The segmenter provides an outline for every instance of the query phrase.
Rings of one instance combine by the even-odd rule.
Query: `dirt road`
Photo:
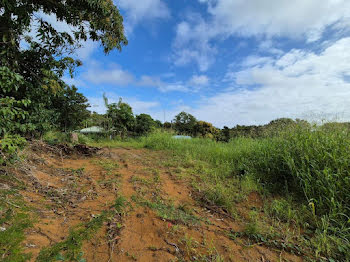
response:
[[[248,247],[244,238],[233,233],[242,231],[243,224],[240,219],[235,219],[223,212],[217,212],[211,208],[207,208],[198,202],[195,192],[186,178],[182,178],[176,167],[168,164],[170,155],[156,151],[120,148],[116,149],[103,149],[93,157],[76,156],[72,157],[65,157],[38,151],[32,153],[22,174],[26,187],[21,193],[35,215],[34,227],[27,231],[24,243],[26,252],[32,253],[32,261],[58,260],[67,261],[68,254],[72,254],[76,261],[225,261],[303,261],[300,257],[257,244]],[[243,205],[248,209],[261,206],[261,199],[253,192]],[[94,221],[102,214],[106,214],[102,224],[95,229]],[[117,207],[116,200],[120,202]]]

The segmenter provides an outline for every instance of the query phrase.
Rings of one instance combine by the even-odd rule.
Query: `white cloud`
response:
[[[246,1],[238,0],[197,0],[207,6],[209,17],[205,19],[201,16],[197,14],[190,14],[181,22],[176,27],[176,36],[173,45],[173,60],[175,65],[183,66],[195,61],[201,71],[206,71],[214,63],[217,52],[215,41],[226,39],[232,36],[245,37],[259,37],[262,41],[259,47],[260,51],[278,55],[282,54],[282,51],[274,46],[271,39],[281,37],[292,39],[304,40],[307,42],[311,42],[321,39],[323,34],[327,27],[334,28],[339,31],[343,31],[350,26],[350,1],[344,0],[324,0],[321,2],[318,0],[297,0],[293,1],[285,0],[271,0],[267,1],[255,0]]]
[[[126,99],[135,109],[137,113],[145,112],[150,114],[155,118],[163,120],[164,112],[167,120],[171,120],[176,114],[183,110],[192,114],[198,119],[208,121],[219,127],[226,125],[231,127],[237,124],[264,124],[279,117],[302,118],[314,120],[318,118],[337,118],[337,120],[350,120],[350,110],[348,105],[350,100],[350,83],[349,79],[350,65],[350,53],[347,49],[350,44],[350,37],[336,41],[332,44],[328,44],[322,51],[318,53],[302,50],[294,49],[277,58],[273,56],[269,57],[249,57],[241,62],[241,71],[233,71],[234,67],[228,67],[227,76],[228,85],[238,86],[240,88],[222,91],[211,97],[204,97],[192,107],[186,106],[180,103],[173,105],[169,102],[170,109],[163,111],[158,102]],[[179,90],[188,88],[187,84],[194,79],[203,79],[200,83],[205,84],[205,75],[194,75],[186,81],[164,84],[168,90]],[[147,77],[141,77],[145,84],[159,84],[160,79]],[[98,103],[103,106],[103,102],[100,97]],[[90,99],[92,105],[97,103]]]
[[[82,80],[77,78],[72,78],[68,76],[64,76],[63,78],[62,76],[62,79],[66,84],[71,86],[72,85],[76,86],[77,87],[86,87],[86,83]]]
[[[166,4],[161,0],[141,0],[143,1],[135,0],[120,0],[118,1],[114,1],[116,5],[126,12],[126,16],[124,17],[125,23],[125,29],[127,34],[131,33],[134,27],[138,24],[145,21],[151,21],[159,19],[166,19],[170,17],[170,12]]]
[[[292,1],[284,0],[271,0],[267,1],[253,0],[248,1],[236,0],[201,0],[200,2],[208,4],[208,11],[213,17],[213,24],[224,33],[229,34],[237,34],[245,36],[251,36],[264,35],[269,37],[280,36],[284,36],[290,38],[305,37],[310,41],[318,40],[327,26],[333,25],[335,23],[340,23],[350,19],[350,2],[346,0],[324,0],[321,2],[318,0],[296,0]]]
[[[244,61],[242,62],[242,66],[245,67],[250,67],[255,66],[272,62],[274,60],[270,57],[261,57],[254,55],[246,57]]]
[[[213,122],[216,126],[243,124],[263,124],[280,117],[303,118],[311,119],[315,116],[323,118],[336,117],[342,117],[338,120],[350,120],[350,111],[349,107],[350,95],[350,82],[346,76],[350,70],[350,53],[347,48],[350,44],[350,38],[344,38],[329,46],[319,54],[298,50],[293,50],[287,53],[280,58],[268,59],[263,63],[249,67],[243,67],[242,71],[237,72],[227,71],[233,85],[242,87],[233,91],[222,92],[212,97],[203,99],[201,103],[190,111],[198,118]],[[248,63],[243,60],[244,65]]]
[[[209,84],[209,78],[205,75],[193,75],[189,81],[189,85],[194,86],[205,86]]]
[[[193,75],[188,81],[165,81],[160,77],[156,76],[142,75],[139,79],[132,73],[127,70],[123,69],[120,65],[111,63],[102,65],[101,63],[91,60],[86,66],[87,70],[79,75],[79,76],[72,79],[67,77],[62,79],[67,83],[75,85],[79,87],[86,87],[90,84],[99,85],[105,84],[119,86],[131,86],[155,88],[164,93],[169,92],[196,92],[200,91],[202,87],[206,86],[210,80],[206,75]]]
[[[122,69],[119,65],[115,64],[110,64],[106,67],[102,67],[99,63],[93,63],[88,66],[88,70],[82,74],[81,78],[87,82],[95,84],[110,84],[117,85],[126,86],[134,82],[135,80],[133,75],[127,71]]]
[[[178,66],[186,65],[192,62],[192,61],[196,62],[198,66],[201,71],[206,71],[209,67],[215,60],[215,55],[217,52],[216,48],[212,46],[209,42],[214,35],[211,34],[212,30],[208,27],[210,27],[203,19],[199,14],[190,14],[188,17],[188,21],[184,21],[178,24],[176,28],[176,36],[173,45],[174,55],[173,53],[174,64]]]
[[[159,103],[158,102],[150,101],[144,101],[130,97],[123,97],[123,101],[127,103],[132,107],[134,114],[147,113],[152,113],[155,108],[159,107]],[[102,95],[99,97],[88,97],[89,102],[91,106],[88,110],[94,111],[100,113],[105,113],[106,109]],[[111,103],[116,103],[119,101],[119,97],[117,94],[111,93],[107,93],[106,95],[108,98],[108,102]]]
[[[91,40],[86,40],[88,41],[81,42],[81,48],[77,49],[75,53],[77,58],[83,61],[86,61],[90,59],[92,55],[97,49],[99,45],[98,43]]]
[[[191,91],[186,85],[181,82],[176,82],[174,83],[161,83],[163,84],[159,86],[159,90],[162,92],[170,92],[174,91],[181,92],[189,92]]]

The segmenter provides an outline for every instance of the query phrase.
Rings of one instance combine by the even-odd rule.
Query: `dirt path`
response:
[[[173,168],[167,167],[166,162],[169,157],[159,152],[121,148],[119,149],[103,149],[94,157],[61,158],[57,156],[38,152],[32,156],[26,170],[22,172],[27,185],[26,189],[21,192],[36,214],[36,222],[33,228],[27,232],[25,243],[26,252],[32,253],[32,261],[36,261],[41,250],[65,241],[75,226],[88,223],[104,212],[109,212],[115,201],[122,196],[125,200],[123,210],[106,215],[107,218],[91,238],[83,241],[80,250],[76,251],[78,259],[84,258],[88,261],[228,261],[301,261],[301,258],[284,252],[257,245],[246,247],[244,239],[231,237],[229,232],[237,232],[242,230],[242,223],[222,213],[214,213],[200,205],[195,199],[189,183],[175,175]],[[253,194],[248,200],[249,208],[262,204]]]

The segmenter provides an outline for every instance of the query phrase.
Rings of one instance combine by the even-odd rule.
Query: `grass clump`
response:
[[[298,212],[293,207],[291,202],[286,199],[276,199],[267,205],[266,210],[268,214],[272,217],[276,218],[281,221],[284,222],[293,223],[291,222],[297,223],[298,219]]]
[[[23,253],[22,242],[25,238],[24,231],[31,226],[31,221],[29,217],[26,213],[21,212],[17,212],[12,209],[7,209],[3,215],[0,219],[0,228],[1,226],[0,235],[0,256],[4,262],[17,262],[28,261],[31,256]],[[0,214],[3,213],[3,207],[0,203]],[[3,227],[6,225],[8,227]]]
[[[10,174],[2,170],[0,170],[0,192],[0,260],[6,262],[17,262],[28,261],[32,255],[23,253],[23,245],[22,243],[25,238],[25,230],[32,226],[32,217],[28,214],[29,209],[22,198],[18,193],[18,189],[24,186],[14,179],[13,174]]]
[[[200,219],[194,215],[192,213],[185,205],[180,205],[176,206],[172,203],[167,203],[163,200],[159,199],[153,202],[142,198],[137,197],[133,197],[133,200],[137,203],[141,205],[146,206],[156,211],[158,216],[163,219],[172,223],[176,224],[191,225],[195,225],[199,223]]]
[[[104,169],[102,170],[105,170],[107,175],[111,175],[115,174],[115,170],[120,167],[119,166],[119,165],[116,161],[105,159],[101,159],[97,160],[94,160],[93,163],[98,165]]]

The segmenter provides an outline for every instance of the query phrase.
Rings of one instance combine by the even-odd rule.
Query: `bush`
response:
[[[26,143],[26,140],[18,135],[5,135],[0,141],[0,165],[4,165],[8,163],[12,163],[16,158],[17,156],[18,150],[23,148]]]
[[[91,141],[90,137],[87,136],[83,134],[78,133],[78,143],[81,144],[87,144],[91,142]]]
[[[43,140],[47,143],[51,145],[61,144],[62,143],[66,143],[70,142],[69,134],[57,131],[48,131],[50,132],[46,132],[43,136]]]

